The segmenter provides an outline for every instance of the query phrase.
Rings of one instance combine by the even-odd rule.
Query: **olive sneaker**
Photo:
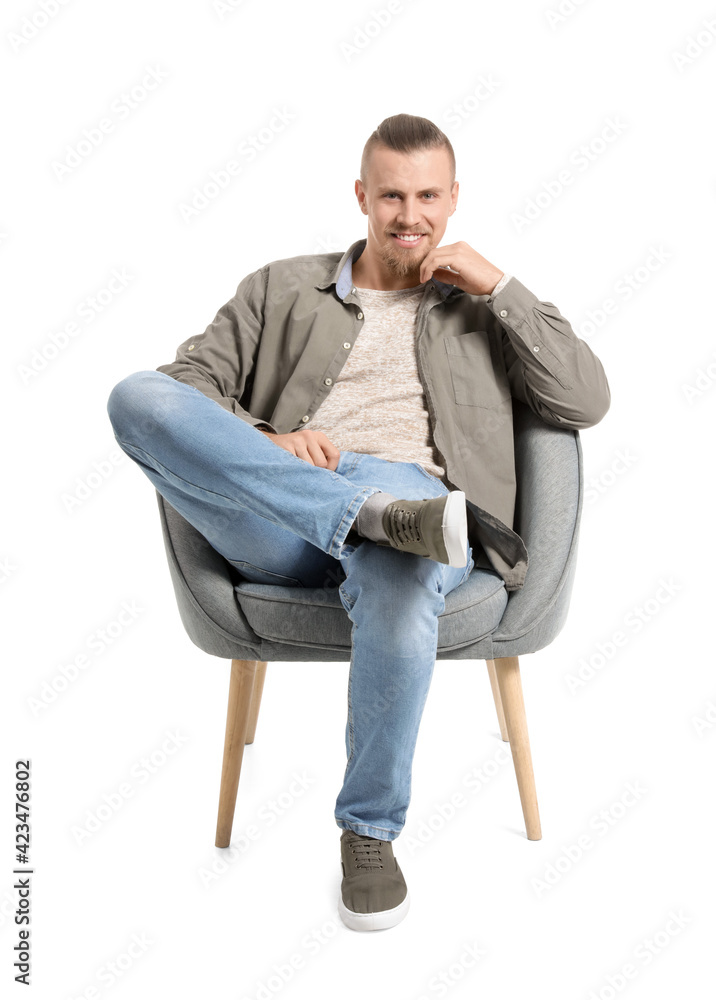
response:
[[[396,500],[388,504],[383,513],[382,527],[388,540],[377,542],[381,545],[389,545],[398,550],[423,556],[458,568],[467,565],[467,521],[465,492],[453,491],[441,497],[416,501]]]
[[[391,843],[358,834],[351,830],[345,830],[341,836],[341,859],[343,876],[338,904],[339,915],[346,926],[357,931],[381,930],[393,927],[405,917],[409,908],[409,895],[402,872],[394,856]]]

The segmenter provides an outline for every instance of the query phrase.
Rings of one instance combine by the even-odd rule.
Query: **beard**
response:
[[[387,242],[380,245],[379,252],[382,261],[392,274],[401,279],[413,278],[416,284],[420,284],[420,267],[424,259],[433,247],[428,233],[421,243],[420,252],[416,249],[402,248],[392,242],[392,236],[389,232],[387,236]]]

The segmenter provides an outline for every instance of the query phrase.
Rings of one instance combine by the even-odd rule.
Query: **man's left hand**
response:
[[[420,284],[434,276],[437,280],[455,285],[468,293],[477,295],[490,294],[504,273],[494,266],[464,241],[444,246],[440,246],[430,251],[421,263],[420,274]],[[445,269],[448,264],[451,270]]]

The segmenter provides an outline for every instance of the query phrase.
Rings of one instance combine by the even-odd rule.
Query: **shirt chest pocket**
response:
[[[478,330],[462,335],[444,338],[444,342],[454,399],[457,404],[486,408],[495,408],[512,396],[503,358],[497,347],[492,344],[488,332]]]

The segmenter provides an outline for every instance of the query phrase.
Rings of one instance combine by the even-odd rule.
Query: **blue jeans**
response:
[[[159,493],[249,581],[315,587],[339,585],[339,597],[353,624],[346,732],[347,766],[334,812],[338,827],[384,840],[394,840],[402,830],[411,793],[412,764],[419,727],[435,663],[439,615],[444,609],[445,595],[465,581],[474,565],[469,545],[466,567],[456,568],[347,535],[361,506],[375,492],[384,491],[402,499],[422,499],[447,494],[447,487],[416,463],[390,462],[368,455],[342,451],[336,471],[319,468],[293,455],[197,389],[160,372],[150,370],[131,373],[114,387],[108,399],[108,412],[119,447],[144,471]]]

